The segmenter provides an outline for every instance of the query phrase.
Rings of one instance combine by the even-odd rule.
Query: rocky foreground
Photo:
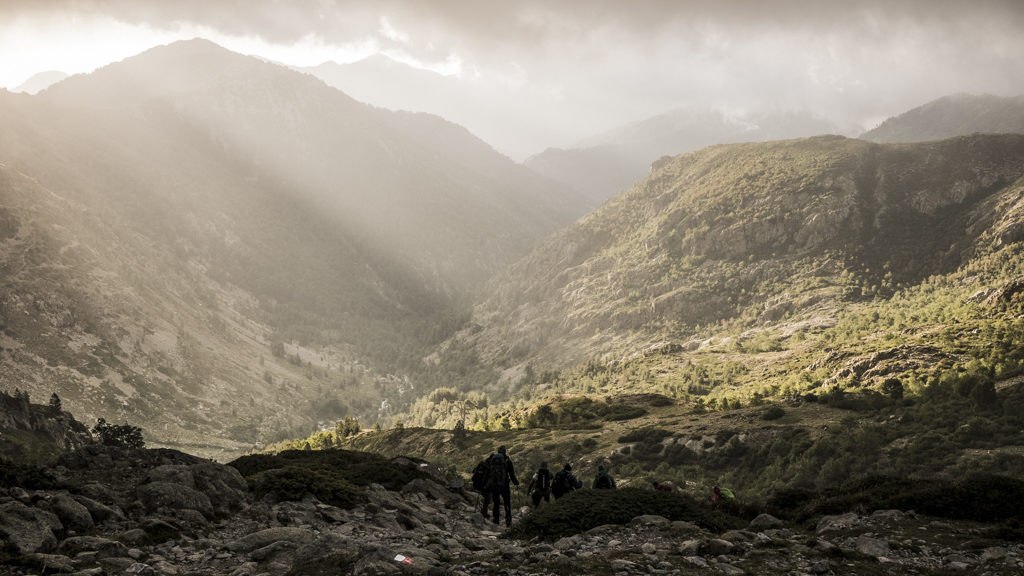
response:
[[[239,470],[169,450],[136,450],[93,446],[65,455],[46,477],[20,483],[50,486],[31,489],[15,485],[0,493],[0,574],[271,575],[357,574],[362,575],[433,574],[471,575],[608,574],[1018,574],[1024,573],[1024,545],[988,537],[984,526],[928,518],[897,510],[824,516],[810,525],[793,525],[763,513],[743,529],[712,533],[690,522],[649,515],[636,517],[627,525],[607,525],[554,541],[520,541],[502,537],[502,531],[479,514],[479,497],[425,464],[398,458],[395,467],[413,467],[429,473],[391,491],[376,483],[367,486],[359,503],[346,510],[308,496],[299,502],[254,497]]]

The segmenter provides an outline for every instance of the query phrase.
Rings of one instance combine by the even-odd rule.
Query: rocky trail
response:
[[[422,463],[397,458],[393,466],[414,466],[432,473],[392,490],[370,483],[358,504],[346,510],[308,496],[297,502],[254,497],[238,469],[168,450],[135,450],[90,446],[63,456],[50,470],[52,486],[29,489],[16,485],[0,491],[0,575],[52,574],[215,575],[243,576],[448,574],[452,575],[635,574],[1024,574],[1024,545],[992,538],[984,525],[935,519],[895,510],[825,516],[808,525],[794,525],[764,513],[742,529],[713,533],[693,523],[652,515],[637,516],[626,525],[606,525],[553,541],[508,539],[479,513],[479,497]]]

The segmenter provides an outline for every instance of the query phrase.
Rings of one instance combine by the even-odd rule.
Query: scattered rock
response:
[[[749,524],[748,528],[753,531],[761,531],[771,529],[780,528],[784,526],[784,522],[776,517],[766,513],[762,513],[753,519]]]
[[[32,507],[27,506],[19,501],[11,501],[0,505],[0,535],[18,552],[25,554],[51,550],[57,545],[56,533],[62,532],[64,528],[55,514]]]
[[[856,550],[860,553],[875,558],[890,556],[890,547],[888,543],[882,540],[865,536],[859,536],[856,540]]]
[[[228,544],[227,548],[234,552],[249,552],[276,542],[285,541],[300,544],[305,544],[314,540],[316,536],[310,529],[295,527],[279,527],[265,529],[245,536]]]

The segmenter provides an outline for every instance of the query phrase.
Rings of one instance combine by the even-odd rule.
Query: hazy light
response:
[[[44,17],[22,16],[0,28],[0,87],[15,88],[32,76],[43,71],[56,70],[70,74],[87,73],[112,62],[120,60],[155,46],[173,41],[178,38],[174,33],[125,24],[108,17],[64,14],[54,14]]]

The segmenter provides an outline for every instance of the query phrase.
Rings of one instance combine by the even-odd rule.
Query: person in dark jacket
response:
[[[614,480],[602,464],[598,466],[597,474],[592,484],[592,488],[597,489],[615,489],[616,487]]]
[[[496,524],[500,523],[500,509],[504,507],[506,527],[511,525],[511,492],[510,483],[518,486],[519,482],[515,474],[513,463],[507,455],[505,446],[500,446],[497,452],[488,459],[488,485],[493,503],[493,511],[492,522]]]
[[[534,506],[538,507],[541,500],[550,502],[550,498],[552,481],[552,475],[546,462],[542,462],[538,470],[533,476],[526,492],[531,495]]]
[[[491,492],[488,487],[488,463],[493,456],[493,452],[492,454],[477,464],[472,473],[472,485],[483,497],[483,503],[481,511],[484,518],[490,519]]]
[[[568,463],[555,475],[552,486],[552,495],[557,499],[570,492],[582,488],[582,482],[576,478],[572,472],[572,466]]]

